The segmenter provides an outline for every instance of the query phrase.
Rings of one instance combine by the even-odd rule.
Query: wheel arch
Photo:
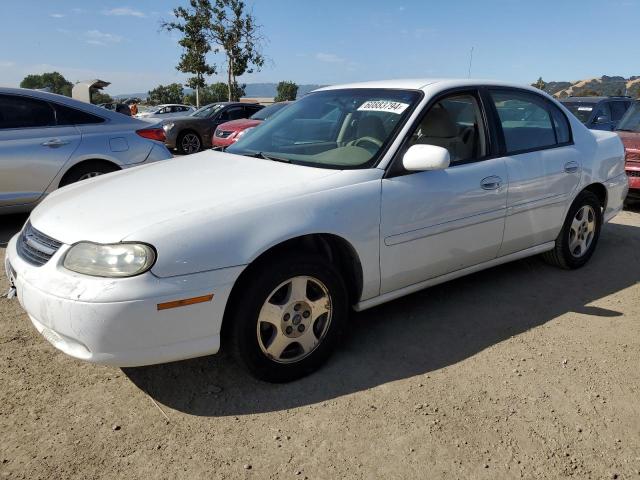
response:
[[[229,328],[224,325],[228,325],[227,318],[231,316],[234,305],[238,299],[242,286],[248,279],[253,271],[258,268],[269,259],[279,255],[285,255],[293,251],[319,254],[337,267],[344,279],[350,304],[354,304],[358,302],[362,294],[363,286],[363,271],[359,255],[351,243],[343,237],[329,233],[312,233],[293,237],[275,244],[261,252],[253,259],[243,271],[233,285],[224,314],[222,325],[222,336],[226,336]]]
[[[63,185],[66,179],[72,174],[79,169],[89,164],[94,164],[106,166],[114,168],[117,170],[121,170],[122,166],[115,162],[109,160],[98,158],[93,158],[91,159],[85,159],[78,162],[69,167],[60,178],[58,182],[58,188]]]
[[[608,198],[608,193],[606,187],[601,183],[596,182],[588,185],[582,191],[589,191],[595,194],[598,198],[604,213],[606,210]]]

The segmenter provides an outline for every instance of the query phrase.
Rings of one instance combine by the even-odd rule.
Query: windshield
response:
[[[211,104],[206,106],[202,107],[191,114],[191,116],[202,118],[208,118],[212,116],[224,107],[224,104]]]
[[[635,101],[632,105],[627,111],[619,123],[617,130],[629,131],[634,132],[640,132],[640,101]]]
[[[375,164],[379,156],[398,131],[422,96],[420,91],[381,89],[344,89],[323,91],[310,94],[292,104],[269,121],[249,131],[236,143],[225,151],[232,153],[320,167],[341,169],[366,168]]]
[[[256,120],[265,120],[281,110],[289,104],[287,103],[276,103],[264,108],[253,114],[250,118]]]
[[[595,106],[595,103],[571,102],[562,102],[565,107],[579,119],[582,123],[586,123],[589,119]]]

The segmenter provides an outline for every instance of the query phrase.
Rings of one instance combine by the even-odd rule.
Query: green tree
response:
[[[226,83],[222,82],[217,82],[217,83],[206,85],[200,90],[200,99],[201,105],[206,105],[212,103],[227,101],[228,97],[228,87]],[[244,92],[245,84],[241,85],[235,84],[233,88],[235,97],[240,98],[246,93]],[[191,104],[195,104],[195,94],[190,94],[185,97],[185,102]]]
[[[51,92],[71,97],[71,92],[73,85],[62,75],[58,72],[48,72],[41,74],[34,74],[26,76],[20,83],[20,88],[39,89],[43,89],[48,88]]]
[[[275,98],[274,97],[274,102],[290,101],[294,101],[296,99],[298,90],[298,85],[291,81],[280,81],[277,86],[277,94]]]
[[[113,99],[109,94],[105,93],[98,89],[91,89],[91,103],[96,104],[109,103],[113,103]]]
[[[542,77],[538,77],[540,78],[534,83],[530,85],[532,86],[539,89],[543,91],[545,91],[547,84],[543,81]]]
[[[153,105],[172,103],[181,103],[183,100],[183,86],[178,83],[174,83],[167,85],[159,85],[154,89],[149,91],[148,94],[147,102]]]
[[[573,91],[573,96],[579,97],[598,96],[601,94],[596,91],[589,88],[578,91]]]
[[[163,23],[162,28],[168,31],[178,30],[183,36],[178,43],[184,48],[176,69],[182,72],[193,74],[186,84],[196,90],[196,106],[200,106],[199,90],[205,86],[205,77],[216,73],[216,67],[207,63],[207,55],[213,50],[208,39],[208,33],[211,27],[212,9],[210,0],[190,0],[190,7],[177,7],[173,11],[176,21]]]
[[[215,0],[212,10],[212,22],[209,32],[209,38],[214,44],[220,46],[215,50],[216,54],[222,50],[226,58],[228,97],[229,101],[239,100],[236,87],[238,77],[244,74],[259,71],[264,64],[264,58],[261,52],[263,40],[260,27],[256,22],[253,15],[245,12],[245,3],[240,0]]]

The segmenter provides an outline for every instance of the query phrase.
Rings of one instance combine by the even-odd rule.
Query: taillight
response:
[[[161,142],[165,142],[166,138],[165,131],[161,128],[150,128],[146,129],[137,130],[136,133],[140,136],[144,138]]]

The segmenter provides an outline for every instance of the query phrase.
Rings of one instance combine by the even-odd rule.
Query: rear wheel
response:
[[[60,187],[62,187],[76,182],[119,170],[117,166],[106,162],[96,161],[89,161],[75,166],[65,174],[60,183]]]
[[[200,138],[195,132],[187,131],[189,132],[184,132],[179,135],[177,145],[179,152],[183,154],[189,154],[196,153],[200,151],[202,147],[202,143]]]
[[[343,281],[335,267],[320,257],[296,255],[265,262],[255,268],[239,286],[242,290],[235,295],[234,315],[228,320],[233,322],[231,342],[236,356],[255,377],[270,382],[286,382],[305,376],[320,367],[328,358],[338,342],[342,328],[348,314],[347,292]]]
[[[554,249],[542,255],[548,263],[567,269],[574,269],[579,268],[586,264],[595,250],[599,237],[602,221],[602,209],[598,197],[590,191],[583,191],[578,196],[570,208],[561,231],[556,240]]]

